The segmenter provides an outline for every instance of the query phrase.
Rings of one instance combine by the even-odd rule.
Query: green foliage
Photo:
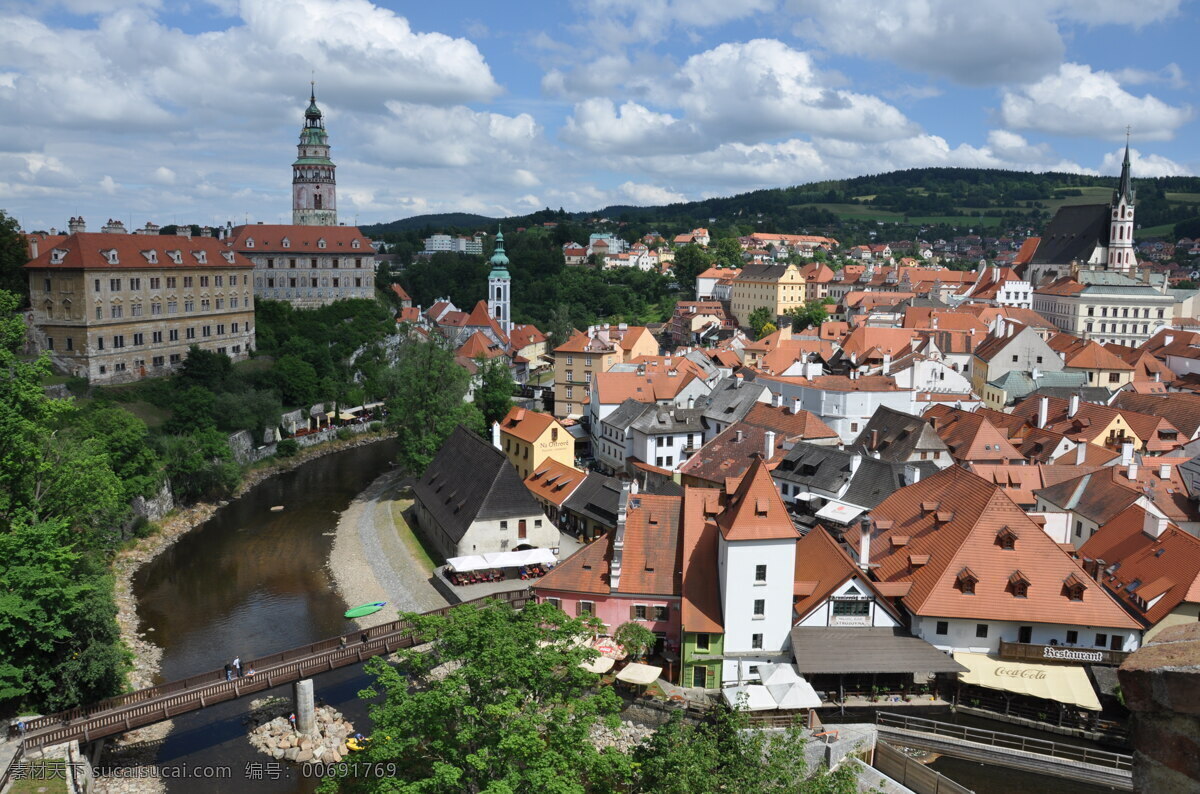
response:
[[[397,463],[410,474],[421,474],[457,424],[463,424],[481,434],[485,431],[482,416],[477,408],[463,399],[468,391],[470,376],[455,360],[452,351],[435,341],[411,340],[399,351],[399,361],[388,375],[387,426],[396,432],[399,448]]]
[[[788,312],[792,320],[792,331],[802,331],[810,327],[817,328],[828,319],[828,313],[823,302],[816,300],[810,300],[802,307],[795,307]]]
[[[503,357],[497,357],[489,360],[480,358],[476,360],[479,381],[474,394],[474,403],[482,415],[485,428],[490,428],[493,423],[501,420],[513,406],[512,398],[515,386],[507,359]]]
[[[310,406],[316,402],[319,394],[318,376],[315,368],[298,355],[285,355],[277,360],[272,372],[278,383],[283,403],[292,406]]]
[[[232,360],[225,354],[203,349],[196,345],[190,345],[187,356],[180,367],[178,379],[182,387],[201,386],[213,391],[223,391],[233,374]]]
[[[184,434],[216,427],[216,394],[205,386],[193,385],[185,388],[174,396],[171,406],[173,414],[164,427],[165,432],[173,434]]]
[[[27,244],[20,232],[20,227],[16,219],[0,210],[0,290],[7,291],[18,297],[18,305],[26,305],[29,299],[28,278],[23,268],[29,260]]]
[[[741,267],[744,263],[742,247],[736,237],[728,237],[716,241],[713,253],[716,264],[725,267]]]
[[[294,457],[299,451],[299,443],[294,439],[282,439],[277,444],[276,449],[276,453],[279,457],[284,458]]]
[[[225,434],[213,428],[194,431],[183,435],[168,435],[159,439],[160,455],[166,475],[170,481],[176,499],[185,503],[203,499],[215,500],[228,497],[236,487],[240,479],[240,468],[234,459]]]
[[[99,443],[107,455],[109,465],[121,483],[126,501],[138,496],[150,497],[157,492],[163,480],[157,457],[149,444],[149,432],[145,423],[135,416],[105,401],[96,401],[78,414],[72,425],[75,435],[81,439],[91,439]]]
[[[676,279],[684,290],[694,290],[697,276],[712,265],[714,260],[709,252],[695,244],[687,244],[676,251],[673,268]],[[741,265],[741,254],[739,249],[737,260],[737,264]]]
[[[764,334],[767,325],[774,325],[775,318],[767,307],[759,307],[751,312],[747,319],[747,323],[751,329],[756,340],[761,338]]]
[[[548,338],[548,349],[552,350],[568,341],[575,329],[573,325],[570,307],[565,304],[558,304],[552,309],[544,331]]]
[[[758,338],[762,338],[774,333],[779,329],[774,322],[768,322],[763,325],[758,334]]]
[[[613,639],[632,657],[642,657],[654,646],[656,639],[655,634],[639,622],[627,621],[618,626],[613,633]]]
[[[529,604],[520,613],[499,602],[485,607],[464,604],[445,616],[404,615],[422,642],[435,642],[430,653],[401,649],[397,668],[377,659],[367,664],[377,683],[363,696],[383,695],[384,701],[369,708],[374,728],[372,745],[362,754],[369,763],[395,763],[396,777],[339,782],[342,791],[418,791],[433,794],[444,792],[612,791],[632,774],[630,759],[613,748],[598,751],[589,735],[595,726],[613,721],[621,702],[609,687],[595,688],[599,677],[578,666],[597,652],[576,643],[590,636],[595,627],[548,604]],[[435,667],[449,663],[445,676],[430,674]],[[410,689],[409,678],[420,684]]]
[[[1199,288],[1196,282],[1189,279],[1182,279],[1175,286],[1176,289],[1187,290],[1195,290]]]

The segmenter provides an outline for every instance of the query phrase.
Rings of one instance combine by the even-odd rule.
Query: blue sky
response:
[[[911,167],[964,166],[1116,173],[1126,125],[1132,126],[1135,176],[1197,173],[1197,5],[1185,0],[857,0],[569,0],[565,2],[369,2],[365,0],[39,0],[0,0],[0,205],[30,229],[59,226],[81,213],[95,229],[111,216],[132,223],[289,221],[290,166],[312,73],[338,163],[339,218],[368,224],[428,212],[467,211],[503,216],[539,208],[596,209],[612,203],[660,203]]]

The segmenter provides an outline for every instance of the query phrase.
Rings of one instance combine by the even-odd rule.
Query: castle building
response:
[[[498,230],[495,249],[490,261],[492,267],[488,279],[488,311],[501,328],[506,339],[512,332],[511,310],[511,277],[507,269],[509,262],[504,250],[504,242],[502,230]]]
[[[251,283],[252,263],[212,237],[134,235],[122,232],[86,233],[82,218],[72,219],[73,232],[32,253],[35,257],[27,264],[35,337],[58,371],[101,384],[126,382],[171,372],[185,359],[191,345],[227,355],[235,361],[246,358],[254,346],[254,295]]]
[[[254,294],[260,298],[286,301],[299,308],[310,308],[349,298],[373,298],[374,292],[375,252],[370,242],[358,228],[345,226],[279,225],[255,224],[231,228],[229,236],[233,250],[254,263]]]
[[[293,224],[311,226],[337,226],[335,171],[336,167],[330,158],[330,148],[321,110],[315,103],[315,86],[310,96],[310,103],[305,112],[305,123],[300,135],[297,158],[293,164]]]

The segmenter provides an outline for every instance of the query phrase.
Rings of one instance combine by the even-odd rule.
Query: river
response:
[[[385,441],[330,454],[264,481],[214,514],[205,524],[183,537],[140,570],[132,580],[143,632],[163,649],[161,680],[173,680],[220,667],[238,655],[244,660],[350,631],[355,625],[341,616],[347,605],[335,594],[326,564],[339,514],[368,484],[387,469],[395,453],[395,442]],[[168,781],[168,792],[223,792],[247,790],[287,793],[313,791],[320,780],[301,780],[297,768],[282,764],[290,778],[246,780],[246,764],[271,760],[250,747],[243,722],[249,702],[241,699],[180,716],[159,751],[156,763],[161,767],[220,765],[232,767],[231,780],[182,779]],[[315,677],[316,697],[343,711],[358,726],[366,725],[366,705],[356,694],[371,681],[356,665]],[[269,693],[290,697],[290,684]],[[284,505],[283,512],[271,512],[272,505]]]
[[[163,650],[161,680],[173,680],[218,668],[238,656],[245,660],[354,630],[354,624],[341,616],[347,605],[335,594],[326,565],[339,513],[388,466],[395,454],[395,442],[385,441],[328,455],[266,480],[215,513],[205,524],[183,537],[139,571],[132,581],[143,629]],[[320,780],[300,778],[298,768],[283,763],[278,767],[287,777],[246,780],[247,764],[270,761],[250,746],[244,721],[249,702],[241,699],[180,716],[157,754],[159,767],[229,766],[233,777],[224,780],[180,779],[166,783],[171,794],[252,790],[285,794],[313,792]],[[981,794],[1089,794],[1105,789],[942,757],[932,767]],[[355,665],[314,678],[316,698],[338,708],[360,728],[366,728],[366,703],[356,696],[371,680]],[[979,727],[1060,740],[1064,738],[979,719]],[[270,694],[291,697],[291,686],[274,689]],[[962,721],[975,718],[948,715],[933,718]],[[284,505],[283,512],[271,512],[272,505]]]

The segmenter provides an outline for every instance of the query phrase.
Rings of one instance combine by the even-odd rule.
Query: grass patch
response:
[[[1186,203],[1200,203],[1200,193],[1172,192],[1167,192],[1165,195],[1168,201]]]
[[[425,546],[423,539],[411,528],[404,514],[413,506],[413,499],[399,499],[390,502],[390,507],[393,523],[398,536],[413,557],[427,573],[433,574],[439,565],[444,563],[440,556]]]
[[[1142,241],[1148,238],[1174,238],[1174,224],[1163,224],[1158,226],[1144,228],[1140,229],[1135,232],[1135,239]]]
[[[171,411],[155,406],[148,402],[141,400],[123,403],[122,407],[142,420],[152,430],[162,426],[171,416]]]
[[[68,794],[66,761],[60,759],[28,759],[22,771],[25,779],[18,779],[13,781],[9,790],[10,794]]]

